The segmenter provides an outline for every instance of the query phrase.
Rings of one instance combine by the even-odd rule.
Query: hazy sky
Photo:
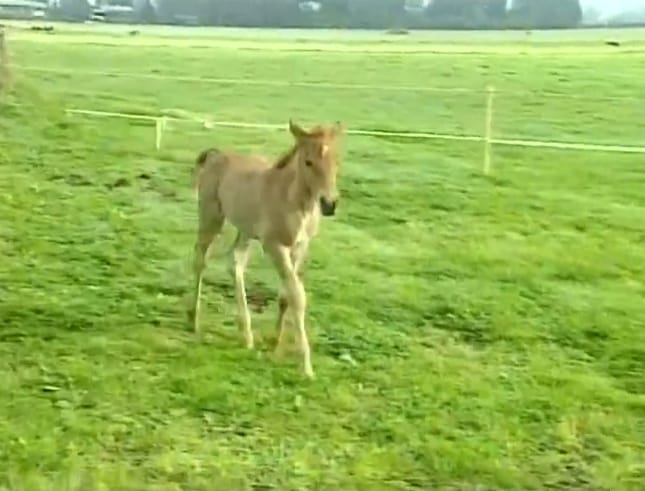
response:
[[[645,8],[645,0],[580,0],[583,8],[591,6],[606,15],[616,14],[628,10],[632,10],[641,7]]]
[[[645,8],[645,0],[580,0],[581,4],[583,8],[593,7],[603,14],[603,16],[618,14],[625,11],[632,10],[642,7]],[[514,0],[507,0],[507,5],[511,5]]]

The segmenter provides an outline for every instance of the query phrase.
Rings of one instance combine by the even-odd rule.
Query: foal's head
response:
[[[338,199],[337,180],[337,173],[339,162],[337,148],[337,140],[342,131],[342,127],[339,122],[329,127],[317,127],[308,132],[290,120],[290,130],[296,141],[297,150],[295,154],[295,158],[299,173],[309,191],[319,200],[322,214],[326,216],[330,216],[335,214]]]

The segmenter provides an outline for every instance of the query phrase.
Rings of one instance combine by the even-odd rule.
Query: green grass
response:
[[[645,52],[629,48],[574,55],[591,41],[563,40],[561,52],[525,54],[502,36],[485,48],[478,43],[471,54],[310,52],[285,49],[247,50],[241,31],[217,33],[228,42],[199,47],[164,44],[173,31],[142,34],[141,47],[121,46],[113,33],[96,34],[107,42],[91,44],[87,34],[40,34],[12,31],[13,62],[23,66],[71,70],[67,75],[16,70],[17,85],[0,117],[0,490],[266,490],[340,489],[535,490],[641,490],[645,481],[645,172],[642,156],[495,147],[493,177],[481,176],[482,147],[477,143],[346,137],[341,180],[342,205],[339,217],[325,221],[307,264],[308,315],[317,379],[309,383],[301,375],[296,354],[279,363],[267,352],[274,335],[276,277],[257,247],[247,275],[260,349],[246,353],[236,330],[232,285],[220,254],[233,238],[231,229],[213,254],[206,280],[201,340],[188,330],[185,313],[191,283],[190,262],[196,222],[190,175],[195,154],[207,145],[276,155],[290,143],[286,132],[200,128],[197,124],[171,124],[160,152],[154,152],[154,130],[148,123],[64,116],[64,107],[156,114],[171,107],[212,114],[219,119],[284,123],[291,116],[307,123],[340,119],[351,128],[482,133],[484,94],[466,94],[241,86],[83,74],[87,71],[445,87],[498,87],[494,128],[496,136],[642,145],[642,80]],[[247,36],[272,42],[279,35],[254,31]],[[414,46],[414,36],[399,42]]]

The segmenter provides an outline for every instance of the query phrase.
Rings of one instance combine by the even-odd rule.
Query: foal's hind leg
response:
[[[199,225],[197,237],[195,245],[193,265],[194,281],[193,304],[189,311],[189,318],[193,325],[193,329],[198,334],[200,330],[199,324],[200,304],[203,272],[206,266],[206,260],[209,248],[214,239],[220,232],[224,222],[224,218],[220,211],[219,206],[215,203],[208,203],[200,202],[199,209]]]
[[[288,306],[292,313],[294,322],[298,330],[299,335],[300,347],[303,357],[303,366],[305,374],[308,378],[313,378],[314,374],[312,366],[310,348],[307,333],[305,327],[306,294],[302,283],[295,269],[290,253],[289,249],[277,246],[270,246],[265,243],[265,249],[271,254],[279,274],[282,281],[282,287],[286,295]]]
[[[251,328],[251,320],[247,302],[244,277],[245,270],[249,259],[250,242],[248,238],[244,237],[238,233],[233,252],[235,287],[235,291],[237,306],[239,327],[244,336],[247,349],[253,349],[254,345],[254,340]]]

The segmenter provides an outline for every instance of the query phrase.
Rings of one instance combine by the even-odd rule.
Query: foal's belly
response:
[[[235,200],[239,203],[235,203],[231,206],[224,206],[224,214],[228,222],[240,231],[245,236],[252,239],[259,239],[262,237],[264,228],[263,222],[259,208],[241,200]]]
[[[263,206],[261,198],[260,187],[257,177],[252,174],[233,174],[224,177],[221,182],[218,195],[222,212],[227,221],[245,235],[250,238],[258,238],[261,226],[262,218],[262,210]]]

